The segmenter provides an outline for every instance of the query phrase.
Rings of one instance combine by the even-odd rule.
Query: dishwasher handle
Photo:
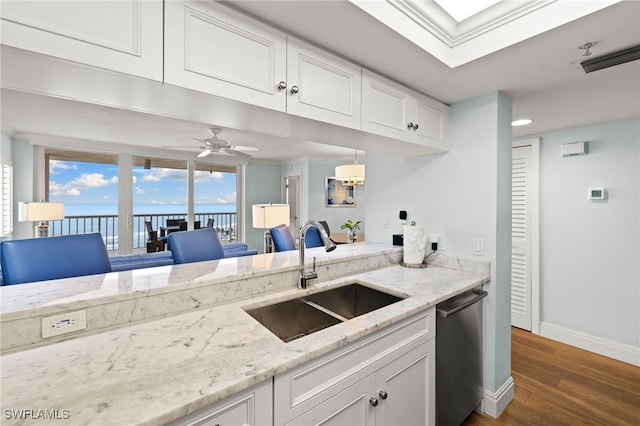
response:
[[[477,296],[448,310],[442,309],[436,309],[437,314],[439,317],[446,318],[457,313],[458,312],[474,304],[484,298],[488,296],[487,291],[474,289],[473,292]]]

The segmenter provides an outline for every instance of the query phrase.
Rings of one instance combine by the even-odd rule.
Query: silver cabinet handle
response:
[[[380,398],[384,400],[386,400],[388,396],[387,392],[382,390],[379,393]]]
[[[293,94],[297,94],[299,91],[299,87],[295,85],[291,87],[290,92]]]
[[[411,121],[410,123],[408,123],[407,127],[408,129],[412,129],[414,125]]]
[[[283,90],[286,89],[287,85],[285,81],[280,81],[277,87],[279,90]]]
[[[371,397],[370,400],[370,404],[374,407],[376,407],[378,404],[379,403],[377,398],[373,397]]]
[[[416,130],[419,128],[418,124],[416,124],[418,123],[414,124],[413,129]]]

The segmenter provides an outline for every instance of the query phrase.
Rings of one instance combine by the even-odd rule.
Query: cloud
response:
[[[79,177],[66,183],[59,183],[51,180],[49,187],[50,193],[57,196],[61,195],[76,196],[80,195],[83,190],[104,187],[113,184],[117,184],[118,180],[116,176],[106,180],[102,173],[82,173]]]
[[[221,198],[218,198],[214,201],[217,203],[236,203],[236,192],[233,192]]]
[[[224,179],[224,175],[222,172],[218,172],[198,171],[198,170],[194,172],[194,178],[195,182],[206,182],[212,180],[219,180],[219,181]]]
[[[164,179],[170,179],[176,181],[187,181],[187,171],[185,170],[164,168],[156,168],[158,169],[153,169],[144,173],[140,180],[142,182],[158,182]]]
[[[134,193],[137,195],[141,195],[145,193],[144,189],[143,189],[139,187],[136,187]]]
[[[59,172],[56,170],[75,170],[77,169],[77,165],[68,163],[60,160],[49,160],[49,173],[52,174],[56,174]]]

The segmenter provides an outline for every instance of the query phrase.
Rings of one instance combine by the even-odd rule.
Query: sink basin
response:
[[[402,300],[402,298],[355,283],[341,287],[283,302],[252,309],[247,311],[250,315],[283,341],[288,342],[339,323],[364,314]]]
[[[402,300],[402,298],[358,284],[353,284],[337,288],[308,296],[306,299],[319,305],[347,319],[351,319]]]
[[[341,320],[308,304],[301,298],[262,307],[247,311],[250,315],[282,340],[287,342],[339,323]]]

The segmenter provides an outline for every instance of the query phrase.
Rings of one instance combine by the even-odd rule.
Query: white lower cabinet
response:
[[[260,384],[216,403],[177,420],[169,424],[169,426],[265,426],[272,425],[273,411],[273,393],[272,380],[268,380]]]
[[[435,425],[435,321],[433,308],[404,321],[381,330],[367,337],[275,377],[274,382],[274,425],[307,425],[311,424],[332,425]]]
[[[435,340],[432,339],[392,362],[331,398],[310,410],[288,423],[287,426],[321,425],[326,426],[359,425],[394,426],[435,425],[435,408],[433,391],[435,383]]]

